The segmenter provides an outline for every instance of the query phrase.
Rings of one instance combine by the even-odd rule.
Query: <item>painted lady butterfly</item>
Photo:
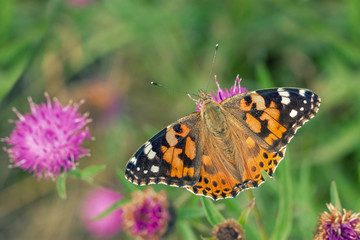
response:
[[[316,94],[309,90],[297,88],[272,88],[243,93],[228,98],[219,103],[213,100],[211,95],[201,91],[198,102],[201,106],[201,111],[190,114],[169,125],[146,142],[132,157],[127,164],[125,172],[126,179],[136,184],[142,185],[162,183],[168,185],[186,188],[195,194],[209,197],[215,200],[235,197],[244,189],[259,186],[264,180],[259,170],[263,170],[271,177],[280,161],[283,159],[287,145],[299,128],[316,114],[320,105],[320,99]]]

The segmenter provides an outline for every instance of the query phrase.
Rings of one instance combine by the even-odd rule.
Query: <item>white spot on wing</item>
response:
[[[292,109],[289,115],[290,115],[290,117],[294,118],[297,114],[298,112],[296,110]]]
[[[154,165],[153,165],[150,170],[151,172],[155,173],[159,172],[159,167]]]
[[[151,151],[152,147],[151,143],[147,141],[145,144],[145,145],[144,151],[145,155],[149,155],[147,154]]]
[[[129,162],[130,162],[135,165],[137,163],[137,159],[134,157],[132,157]]]
[[[281,102],[283,104],[288,105],[290,102],[290,98],[284,97],[282,97]]]
[[[150,150],[150,151],[147,156],[148,156],[149,159],[152,160],[155,158],[156,154],[154,151]]]
[[[305,97],[305,92],[307,92],[303,89],[300,89],[299,92],[300,95]]]
[[[289,97],[290,95],[288,91],[281,91],[277,90],[279,91],[279,95],[283,97]]]
[[[304,111],[304,107],[302,107],[301,106],[300,111]]]
[[[307,100],[304,100],[303,103],[306,104],[307,104]]]

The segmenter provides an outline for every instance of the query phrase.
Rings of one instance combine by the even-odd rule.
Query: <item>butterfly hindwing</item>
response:
[[[241,151],[244,156],[238,164],[241,165],[242,171],[241,181],[243,182],[244,188],[257,187],[264,182],[264,178],[262,177],[261,170],[262,170],[268,174],[268,176],[272,177],[280,161],[284,158],[286,147],[284,147],[280,150],[275,152],[270,152],[263,148],[257,143],[249,136],[245,136],[245,139],[243,139],[243,144],[241,144]]]
[[[203,195],[211,198],[215,200],[232,197],[234,197],[240,192],[241,188],[241,184],[240,175],[235,166],[228,162],[224,160],[223,149],[219,148],[216,139],[211,138],[207,138],[203,147],[203,153],[201,161],[202,162],[201,171],[201,175],[196,185],[188,188],[192,192],[198,195]]]
[[[253,135],[254,140],[262,147],[272,152],[278,151],[287,145],[296,132],[298,128],[314,116],[318,110],[320,105],[320,98],[314,93],[307,89],[291,88],[275,88],[271,89],[265,89],[237,95],[223,101],[222,106],[229,111],[244,125],[244,129],[248,134]]]
[[[198,182],[200,176],[201,156],[201,150],[197,146],[198,127],[197,126],[199,118],[199,113],[194,113],[183,118],[165,128],[145,143],[132,157],[127,164],[125,172],[125,177],[130,181],[139,185],[144,185],[156,183],[162,183],[175,186],[182,187],[192,186]]]

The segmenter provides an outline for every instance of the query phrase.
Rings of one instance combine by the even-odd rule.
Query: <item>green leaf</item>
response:
[[[238,220],[239,223],[243,228],[249,216],[251,211],[252,211],[255,205],[255,198],[253,198],[249,204],[244,208]]]
[[[68,174],[78,178],[81,178],[81,170],[77,169],[75,169],[70,171],[69,170]]]
[[[338,192],[336,184],[337,183],[333,180],[331,183],[330,190],[331,203],[336,207],[337,207],[337,209],[341,211],[342,207]]]
[[[263,177],[265,182],[275,181],[274,180],[274,179],[270,177],[266,171],[262,169],[261,168],[260,172],[262,176]]]
[[[113,212],[114,211],[120,208],[123,204],[131,201],[131,199],[129,198],[125,198],[118,201],[112,205],[103,212],[96,216],[91,219],[93,221],[95,221],[103,218],[107,216]]]
[[[96,175],[102,171],[106,168],[106,165],[98,165],[96,166],[90,166],[81,171],[81,178],[85,180],[89,180],[93,178]]]
[[[90,166],[82,170],[76,169],[68,172],[73,176],[84,180],[85,180],[89,182],[92,182],[94,176],[101,172],[102,171],[106,168],[106,165],[97,165],[95,166]]]
[[[206,197],[201,197],[201,200],[207,219],[212,226],[214,226],[217,224],[218,224],[224,220],[224,218],[221,214],[217,209],[215,205],[212,201],[213,201]]]
[[[66,199],[66,180],[67,174],[65,173],[66,174],[62,174],[57,178],[56,185],[58,194],[60,198],[65,199]]]

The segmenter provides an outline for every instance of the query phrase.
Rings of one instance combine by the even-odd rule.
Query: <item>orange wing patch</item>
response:
[[[271,153],[260,147],[259,146],[256,150],[251,153],[252,157],[249,156],[249,158],[243,161],[245,168],[242,181],[246,183],[246,187],[256,187],[260,185],[264,180],[261,174],[261,170],[264,170],[271,178],[277,166],[284,156],[286,148],[281,149],[279,152]]]
[[[287,129],[284,127],[272,117],[267,113],[264,112],[260,117],[260,120],[264,121],[267,120],[267,126],[270,131],[276,136],[279,138],[281,138],[283,133],[286,132]],[[275,110],[277,109],[272,109]]]
[[[179,154],[182,153],[182,149],[175,148],[173,152],[174,153],[172,159],[171,166],[171,170],[170,177],[175,177],[180,178],[182,177],[183,165],[183,160],[179,158]]]
[[[169,128],[166,134],[166,138],[167,142],[170,146],[175,146],[178,142],[176,135],[177,136],[186,137],[190,131],[190,130],[185,124],[181,124],[179,128],[176,132],[174,128]]]
[[[260,121],[259,121],[254,117],[251,115],[252,114],[246,113],[246,120],[245,120],[250,129],[256,133],[260,133],[261,131],[261,125]]]
[[[163,158],[167,163],[171,165],[170,173],[168,173],[169,177],[174,178],[190,177],[190,178],[194,177],[194,167],[184,167],[184,161],[179,155],[184,152],[188,159],[194,160],[196,156],[196,149],[195,142],[188,136],[187,136],[190,130],[186,125],[182,124],[176,129],[172,128],[168,129],[165,137],[170,147],[161,146],[161,150],[163,154]],[[185,138],[185,149],[175,147],[179,142],[178,140],[179,136]]]
[[[251,94],[253,95],[249,95],[247,99],[243,98],[240,101],[240,102],[239,106],[240,110],[247,112],[251,110],[254,102],[255,104],[256,102],[256,109],[258,110],[262,110],[266,108],[264,98],[260,95],[256,93]]]
[[[228,171],[227,172],[223,165],[217,166],[214,163],[214,161],[211,161],[210,156],[203,155],[202,161],[203,165],[201,169],[201,176],[198,183],[194,186],[187,188],[192,192],[200,195],[204,195],[216,200],[219,199],[231,197],[235,197],[242,189],[240,181]]]
[[[195,158],[196,154],[196,146],[194,141],[189,137],[187,137],[186,140],[185,149],[185,153],[188,158],[192,160]]]

